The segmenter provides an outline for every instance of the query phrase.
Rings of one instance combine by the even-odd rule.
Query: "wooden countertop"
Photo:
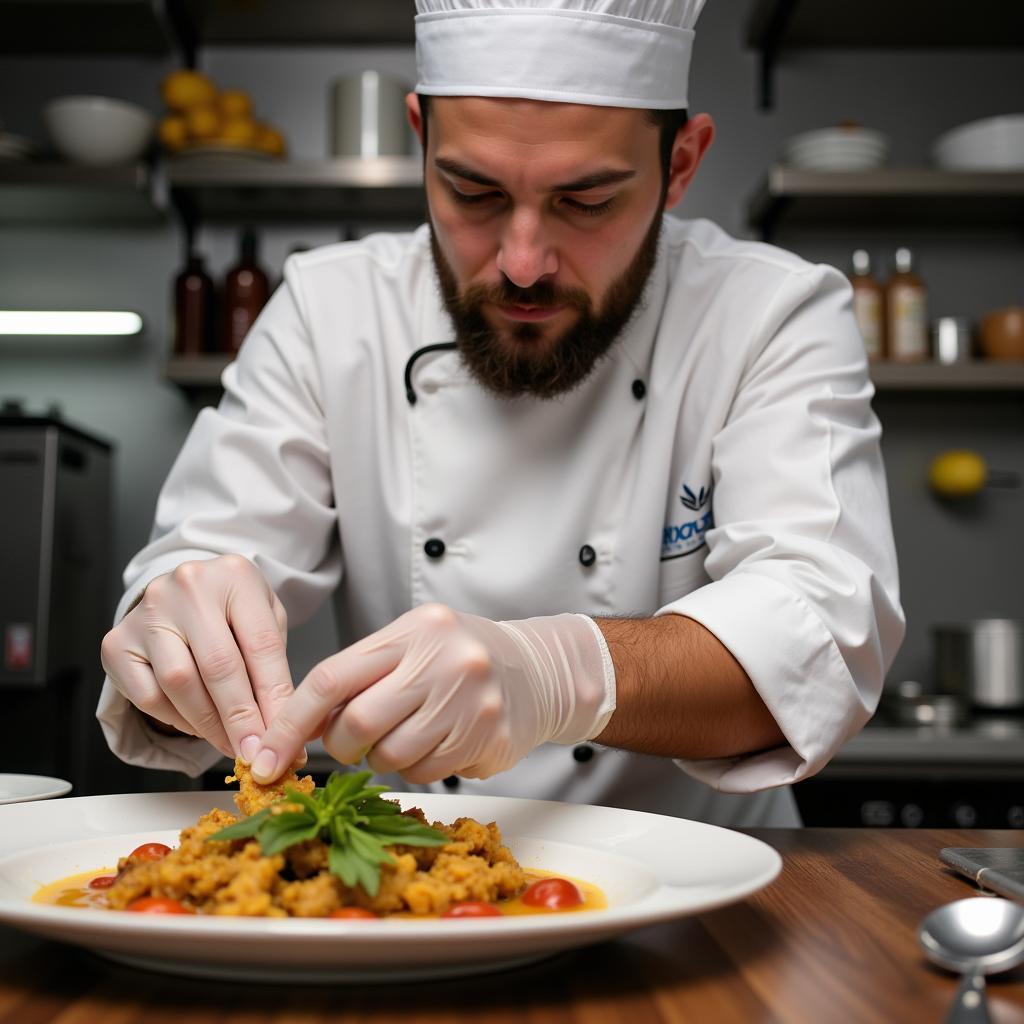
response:
[[[437,1024],[454,1021],[607,1024],[722,1024],[779,1021],[811,1024],[942,1021],[953,996],[957,979],[927,964],[917,945],[916,928],[923,915],[943,902],[971,895],[975,887],[942,866],[937,853],[943,846],[1024,846],[1024,832],[968,830],[766,829],[750,831],[780,851],[785,868],[775,883],[742,903],[664,925],[517,970],[456,980],[383,986],[259,986],[191,980],[130,970],[77,950],[0,927],[0,1024],[319,1024],[402,1020],[403,1024]],[[989,1000],[994,1024],[1024,1023],[1024,967],[989,980]]]

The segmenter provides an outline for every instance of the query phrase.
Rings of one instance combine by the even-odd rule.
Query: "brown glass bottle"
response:
[[[853,254],[852,260],[853,272],[850,278],[853,290],[853,309],[864,343],[869,360],[879,360],[885,356],[884,326],[885,316],[885,290],[872,274],[870,257],[866,250],[858,249]]]
[[[223,292],[222,347],[224,351],[233,353],[238,351],[253,323],[269,297],[269,279],[258,263],[256,234],[251,228],[246,228],[242,235],[239,261],[226,275]]]
[[[213,280],[206,272],[202,258],[195,254],[190,254],[184,268],[176,277],[174,287],[174,332],[173,351],[179,355],[197,355],[215,350],[215,307],[216,295]]]
[[[886,334],[889,360],[911,362],[926,360],[930,354],[927,314],[927,290],[922,280],[914,271],[914,263],[911,251],[906,248],[899,248],[895,255],[895,270],[886,285]]]

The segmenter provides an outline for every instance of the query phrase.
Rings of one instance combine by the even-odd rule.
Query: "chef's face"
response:
[[[433,251],[445,303],[455,325],[460,350],[470,370],[491,390],[506,397],[526,393],[547,397],[569,391],[584,379],[627,324],[640,299],[656,255],[662,209],[679,201],[714,133],[710,120],[702,114],[679,132],[667,177],[660,161],[659,131],[644,111],[513,99],[432,97],[425,171]],[[420,130],[418,98],[410,96],[410,121]]]

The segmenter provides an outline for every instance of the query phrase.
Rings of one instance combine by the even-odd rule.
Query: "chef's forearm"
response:
[[[678,614],[646,619],[595,619],[606,640],[616,673],[617,705],[615,713],[597,741],[604,745],[675,758],[695,759],[734,756],[784,744],[783,734],[742,667],[714,635],[696,621]]]

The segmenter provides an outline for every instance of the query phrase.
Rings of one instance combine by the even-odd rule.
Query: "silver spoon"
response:
[[[1024,961],[1024,906],[1001,898],[977,896],[957,900],[935,910],[924,919],[919,927],[918,938],[928,957],[938,965],[963,975],[946,1024],[991,1024],[985,997],[984,975],[1010,970]]]

